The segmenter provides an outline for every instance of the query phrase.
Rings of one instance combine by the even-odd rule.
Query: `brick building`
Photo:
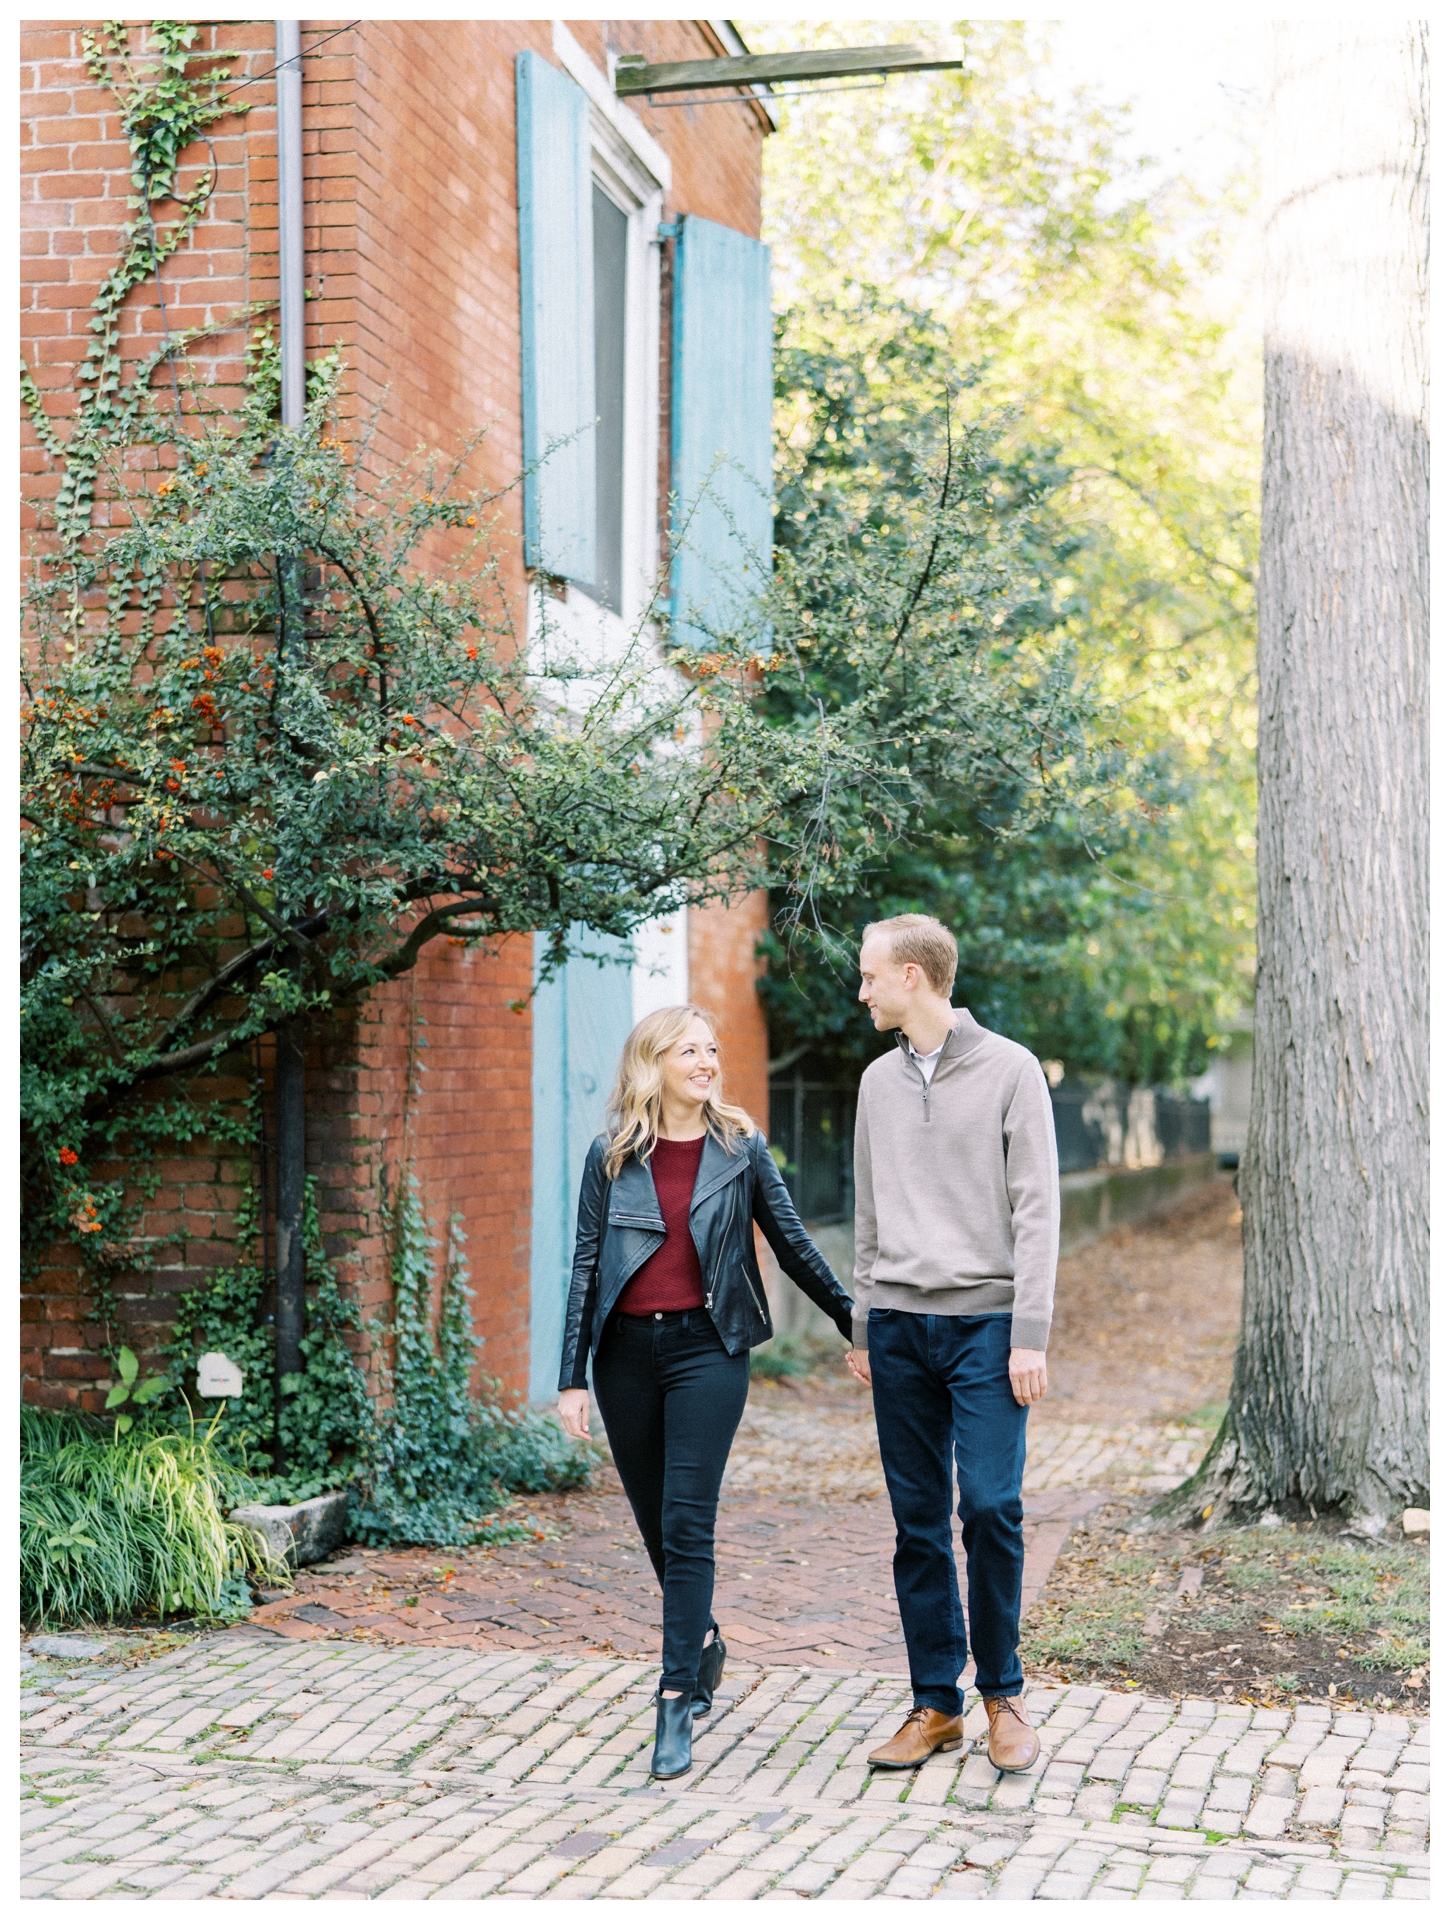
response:
[[[543,590],[556,617],[623,633],[641,610],[666,550],[670,490],[689,498],[719,453],[769,481],[769,258],[758,242],[762,143],[771,126],[765,102],[738,92],[701,106],[623,105],[612,92],[612,60],[623,53],[662,63],[744,51],[728,22],[379,21],[302,23],[308,352],[339,345],[346,359],[345,414],[377,419],[370,458],[380,469],[486,425],[482,478],[502,485],[551,442],[574,436],[506,506],[520,628]],[[319,1179],[329,1246],[368,1305],[385,1294],[386,1252],[378,1203],[380,1169],[415,1164],[433,1222],[463,1214],[487,1372],[538,1399],[552,1393],[577,1176],[624,1033],[643,1011],[690,994],[720,1018],[730,1093],[767,1124],[765,1027],[753,986],[764,902],[754,899],[648,928],[621,966],[576,960],[521,1013],[536,961],[526,938],[490,955],[435,942],[412,974],[382,990],[308,1062],[308,1163]],[[90,303],[111,266],[126,213],[129,159],[114,96],[87,71],[79,26],[35,22],[23,30],[23,352],[55,415],[85,349]],[[205,220],[162,270],[171,329],[221,324],[189,357],[222,391],[240,379],[246,324],[226,325],[246,304],[276,300],[279,238],[274,22],[205,25],[198,47],[232,53],[239,109],[181,161],[184,183],[215,159],[217,183]],[[126,1336],[144,1349],[169,1318],[168,1299],[237,1255],[232,1209],[254,1169],[204,1144],[166,1165],[141,1237],[185,1234],[185,1244],[116,1275]],[[108,1370],[79,1267],[63,1249],[24,1302],[26,1394],[47,1404],[93,1403]],[[707,524],[697,559],[676,556],[672,586],[680,621],[712,592]],[[161,315],[143,287],[127,307],[125,351],[136,358],[156,344]],[[56,481],[27,427],[26,495],[41,498]],[[769,509],[747,484],[735,504],[746,523]]]

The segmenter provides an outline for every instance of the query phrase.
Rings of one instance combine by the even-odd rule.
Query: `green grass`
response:
[[[1250,1643],[1248,1657],[1286,1696],[1324,1688],[1335,1667],[1343,1690],[1346,1665],[1367,1674],[1404,1675],[1429,1666],[1429,1555],[1410,1542],[1369,1543],[1313,1525],[1254,1526],[1202,1536],[1143,1540],[1118,1531],[1112,1521],[1097,1535],[1090,1526],[1065,1549],[1046,1591],[1023,1624],[1023,1659],[1081,1675],[1107,1668],[1139,1670],[1139,1661],[1182,1655],[1209,1657],[1211,1638]],[[1185,1564],[1203,1567],[1202,1587],[1168,1606]],[[1162,1643],[1150,1643],[1142,1624],[1156,1610],[1169,1628]],[[1188,1681],[1204,1679],[1190,1661],[1162,1668]],[[1190,1647],[1168,1645],[1188,1635]]]
[[[248,1488],[204,1436],[134,1429],[125,1436],[110,1438],[98,1423],[80,1416],[21,1410],[21,1617],[37,1625],[78,1624],[128,1618],[144,1613],[234,1617],[251,1609],[244,1576],[250,1571],[286,1579],[282,1569],[269,1565],[256,1536],[229,1523],[225,1512]]]
[[[1157,1564],[1151,1556],[1121,1552],[1099,1569],[1105,1579],[1082,1595],[1060,1599],[1051,1606],[1038,1609],[1023,1630],[1021,1652],[1028,1662],[1083,1661],[1127,1664],[1139,1657],[1147,1645],[1143,1630],[1143,1616],[1159,1596],[1148,1584]]]
[[[1355,1653],[1357,1665],[1409,1671],[1429,1660],[1429,1557],[1415,1548],[1392,1543],[1369,1545],[1338,1538],[1322,1539],[1249,1529],[1220,1536],[1219,1579],[1232,1591],[1250,1595],[1274,1586],[1274,1617],[1287,1636],[1342,1641],[1376,1635],[1375,1646]]]

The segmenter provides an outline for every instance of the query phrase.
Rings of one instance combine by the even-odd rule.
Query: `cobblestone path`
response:
[[[1086,1688],[1031,1688],[1028,1700],[1044,1752],[1029,1776],[999,1777],[981,1751],[982,1709],[974,1710],[963,1755],[939,1756],[913,1776],[871,1776],[863,1756],[898,1723],[910,1699],[898,1676],[731,1664],[715,1710],[696,1739],[697,1767],[677,1786],[648,1782],[654,1671],[638,1661],[289,1641],[247,1630],[214,1636],[127,1673],[38,1661],[23,1678],[24,1895],[50,1898],[483,1897],[847,1898],[1426,1898],[1429,1727],[1410,1718],[1303,1708],[1296,1715],[1204,1701],[1176,1703]]]
[[[796,1390],[795,1394],[755,1386],[725,1476],[728,1489],[790,1496],[807,1484],[820,1499],[884,1499],[885,1491],[869,1395],[836,1389]],[[1113,1423],[1064,1420],[1050,1402],[1029,1418],[1024,1490],[1029,1493],[1092,1486],[1110,1487],[1114,1492],[1167,1491],[1197,1468],[1213,1436],[1213,1430],[1150,1418]]]
[[[720,1511],[716,1611],[730,1644],[760,1664],[801,1662],[905,1674],[906,1661],[890,1568],[894,1534],[878,1458],[870,1397],[848,1387],[784,1391],[755,1386],[734,1451]],[[563,1538],[484,1552],[358,1552],[302,1573],[293,1592],[256,1610],[253,1623],[292,1638],[363,1637],[397,1643],[654,1655],[659,1637],[659,1592],[618,1483],[607,1468],[599,1492],[529,1502],[535,1514],[564,1528]],[[1024,1609],[1031,1605],[1073,1523],[1110,1493],[1175,1485],[1198,1462],[1209,1435],[1163,1422],[1119,1426],[1030,1420],[1025,1499]]]
[[[541,1518],[556,1511],[568,1529],[562,1538],[484,1552],[350,1550],[344,1557],[299,1574],[294,1592],[258,1608],[251,1623],[292,1639],[361,1638],[398,1644],[605,1653],[658,1659],[660,1592],[622,1495],[604,1492],[534,1505]],[[727,1494],[721,1508],[717,1542],[716,1614],[731,1648],[758,1664],[798,1663],[906,1674],[907,1666],[891,1571],[894,1536],[887,1501],[807,1503]],[[1024,1603],[1030,1606],[1074,1521],[1103,1496],[1072,1488],[1027,1499]]]

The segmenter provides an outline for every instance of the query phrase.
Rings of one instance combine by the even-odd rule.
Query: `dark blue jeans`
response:
[[[749,1354],[729,1355],[704,1309],[645,1317],[612,1315],[593,1360],[593,1381],[614,1461],[663,1592],[663,1689],[693,1690],[713,1603],[715,1519],[723,1473],[749,1390]]]
[[[952,1467],[955,1454],[962,1536],[967,1562],[970,1651],[976,1665],[976,1687],[982,1696],[1019,1694],[1024,1686],[1018,1644],[1023,1557],[1021,1484],[1024,1469],[1027,1409],[1017,1405],[1009,1385],[1010,1314],[956,1317],[872,1308],[869,1317],[868,1344],[878,1438],[897,1534],[893,1570],[916,1704],[954,1715],[963,1710],[959,1678],[969,1659],[951,1533]]]

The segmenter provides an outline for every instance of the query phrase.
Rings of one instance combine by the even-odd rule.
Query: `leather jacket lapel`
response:
[[[610,1225],[639,1227],[665,1233],[665,1228],[652,1175],[648,1167],[631,1157],[624,1165],[610,1187],[607,1217]]]
[[[733,1153],[721,1145],[712,1134],[707,1134],[691,1199],[691,1214],[728,1183],[744,1174],[751,1168],[747,1141],[738,1142]]]

